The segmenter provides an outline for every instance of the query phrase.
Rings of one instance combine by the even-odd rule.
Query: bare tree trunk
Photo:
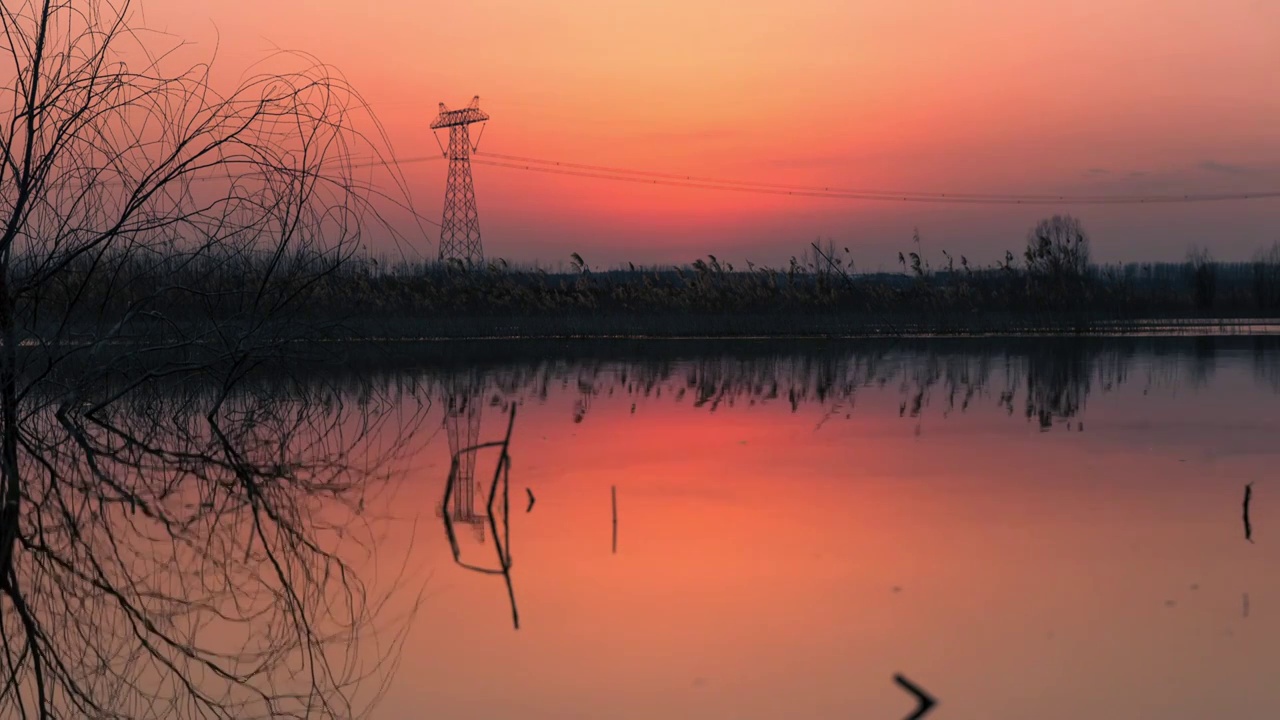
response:
[[[7,586],[12,568],[15,544],[18,536],[21,506],[21,483],[18,459],[18,431],[17,368],[17,347],[12,299],[9,291],[8,262],[0,268],[0,342],[3,346],[0,350],[0,438],[0,461],[3,465],[2,476],[4,487],[0,509],[0,587]]]

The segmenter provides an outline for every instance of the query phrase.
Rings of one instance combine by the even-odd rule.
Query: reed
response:
[[[298,319],[332,337],[523,337],[610,336],[701,337],[959,334],[1114,333],[1141,331],[1154,320],[1173,327],[1220,327],[1223,322],[1280,318],[1280,244],[1257,254],[1251,262],[1219,262],[1195,249],[1184,263],[1090,264],[1064,274],[1007,253],[1005,261],[983,268],[943,251],[944,264],[936,267],[915,250],[901,256],[901,272],[857,272],[845,256],[814,244],[803,260],[794,257],[786,267],[735,266],[711,256],[680,266],[594,270],[576,253],[566,271],[514,267],[500,260],[478,267],[432,263],[390,262],[367,256],[354,257],[302,287],[286,289],[304,300]],[[175,290],[167,300],[166,323],[252,322],[242,291],[268,272],[269,259],[250,256],[205,259],[158,255],[100,260],[113,266],[110,276],[71,264],[64,271],[68,282],[50,282],[25,323],[34,333],[72,316],[67,307],[92,308],[92,323],[120,314],[163,281]],[[133,319],[138,335],[146,337],[146,316]],[[82,282],[87,277],[110,277],[99,284]],[[76,288],[76,295],[61,296],[59,287]]]

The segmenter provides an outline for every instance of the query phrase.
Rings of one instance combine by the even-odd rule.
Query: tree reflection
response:
[[[1280,339],[1268,337],[1253,338],[1251,352],[1255,377],[1261,382],[1270,387],[1273,392],[1280,392],[1280,343]]]
[[[482,371],[480,381],[486,390],[508,398],[547,399],[549,388],[558,387],[573,395],[572,421],[585,422],[597,397],[621,394],[636,402],[667,400],[714,412],[739,405],[783,403],[795,413],[808,406],[822,406],[824,418],[851,412],[860,393],[870,388],[896,390],[902,417],[920,417],[931,409],[946,417],[982,405],[995,405],[1046,430],[1081,417],[1092,393],[1108,393],[1136,379],[1144,389],[1187,385],[1196,390],[1212,379],[1222,347],[1249,341],[1229,338],[1030,338],[1022,339],[868,342],[854,346],[784,347],[677,348],[654,353],[597,357],[587,352],[575,357],[544,359],[506,358]],[[1280,363],[1271,349],[1255,352],[1255,368],[1259,379],[1280,390]],[[442,384],[453,370],[442,370],[434,376]],[[420,381],[431,382],[431,370]]]
[[[1055,420],[1074,418],[1082,409],[1090,389],[1090,382],[1093,372],[1093,359],[1079,345],[1065,348],[1047,348],[1027,356],[1026,367],[1025,416],[1030,420],[1035,420],[1043,431],[1051,428]]]
[[[213,384],[178,375],[175,382],[137,384],[128,380],[32,399],[18,428],[25,493],[12,570],[4,580],[8,604],[2,621],[4,686],[0,714],[19,715],[24,705],[51,717],[351,717],[378,694],[375,686],[358,698],[362,680],[385,680],[400,638],[396,631],[378,638],[374,621],[386,594],[363,584],[359,570],[372,556],[377,523],[367,510],[406,447],[425,405],[371,381],[350,386],[283,380]]]

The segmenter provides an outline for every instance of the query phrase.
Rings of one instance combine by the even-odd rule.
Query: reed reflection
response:
[[[975,403],[993,403],[1047,431],[1081,416],[1092,393],[1106,393],[1137,379],[1145,389],[1183,385],[1200,388],[1211,378],[1218,353],[1253,352],[1257,375],[1266,382],[1279,376],[1275,338],[1053,339],[870,342],[789,349],[743,345],[732,348],[652,348],[632,356],[600,357],[587,353],[573,360],[510,356],[475,373],[466,394],[444,386],[454,382],[447,357],[438,371],[427,365],[422,380],[436,382],[445,401],[462,403],[455,412],[459,427],[473,427],[475,398],[493,395],[506,399],[544,400],[552,386],[574,393],[573,422],[585,421],[597,396],[630,396],[639,408],[646,400],[685,403],[711,412],[740,405],[784,403],[794,412],[808,405],[823,405],[832,416],[852,412],[860,392],[870,388],[898,388],[900,416],[917,417],[928,407],[938,408],[943,416],[966,411]]]
[[[1171,697],[1180,720],[1214,715],[1209,708],[1249,717],[1275,700],[1264,670],[1275,662],[1265,639],[1279,617],[1263,599],[1277,591],[1265,568],[1275,562],[1264,468],[1274,460],[1275,402],[1250,339],[1044,340],[863,343],[817,348],[740,344],[729,348],[666,344],[637,351],[586,350],[574,344],[475,363],[487,415],[493,398],[520,404],[512,473],[538,496],[536,512],[509,521],[523,548],[517,580],[520,632],[512,633],[497,576],[505,557],[456,526],[463,559],[491,572],[453,571],[422,636],[455,649],[444,659],[425,647],[414,661],[429,690],[403,689],[405,699],[429,696],[459,716],[722,717],[903,717],[909,699],[887,681],[900,670],[952,707],[968,706],[986,717],[1140,716],[1144,697]],[[413,371],[445,401],[454,367],[446,360]],[[482,512],[498,449],[479,451],[477,510]],[[611,488],[616,487],[624,533],[617,555],[610,552]],[[497,675],[513,689],[473,707]],[[450,545],[438,541],[427,566],[452,565]],[[1254,479],[1252,502],[1241,541],[1241,491]],[[500,419],[489,417],[477,441],[501,440]],[[443,482],[448,455],[438,447],[433,481]],[[433,483],[423,489],[434,507],[443,489]]]

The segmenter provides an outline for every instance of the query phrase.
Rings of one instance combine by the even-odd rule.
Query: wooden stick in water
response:
[[[1252,543],[1251,532],[1252,534],[1251,524],[1249,514],[1249,509],[1251,497],[1251,487],[1253,483],[1246,483],[1243,504],[1243,520],[1245,536],[1246,540]]]
[[[612,551],[615,555],[617,551],[618,527],[617,500],[616,485],[611,487],[612,495],[612,527],[613,531],[612,538]]]

